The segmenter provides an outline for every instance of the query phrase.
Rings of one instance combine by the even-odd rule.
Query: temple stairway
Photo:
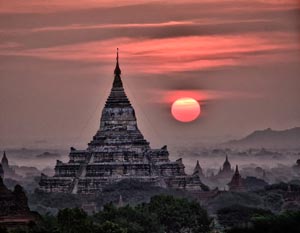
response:
[[[87,164],[86,163],[81,165],[76,177],[75,178],[73,183],[74,183],[72,191],[72,194],[77,194],[78,188],[79,179],[80,177],[84,177],[86,174],[86,168]]]
[[[89,163],[93,163],[94,161],[94,154],[92,154],[89,160]]]
[[[92,156],[89,156],[86,163],[81,164],[78,172],[75,178],[73,183],[74,183],[72,191],[72,194],[77,194],[78,190],[78,185],[80,176],[81,177],[85,177],[86,175],[86,168],[88,164],[93,162],[94,160],[94,154],[90,155]]]
[[[79,180],[77,177],[75,178],[73,184],[74,182],[73,188],[71,193],[73,194],[77,194],[78,188],[78,184]]]

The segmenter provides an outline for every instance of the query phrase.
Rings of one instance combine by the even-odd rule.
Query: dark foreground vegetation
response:
[[[150,201],[151,197],[159,195],[169,195],[181,198],[193,199],[188,193],[183,191],[158,187],[147,184],[142,183],[137,180],[124,180],[114,184],[108,185],[99,193],[95,195],[85,195],[65,193],[46,193],[37,189],[32,193],[28,193],[28,197],[29,205],[31,210],[36,211],[43,215],[49,212],[54,215],[56,215],[60,209],[71,208],[82,208],[83,205],[87,203],[94,203],[99,210],[106,204],[111,202],[117,204],[121,195],[125,203],[131,205],[135,205],[143,203]]]
[[[41,221],[26,228],[19,228],[8,231],[1,229],[0,232],[23,233],[161,233],[165,232],[170,233],[184,232],[197,233],[204,233],[210,231],[211,220],[205,210],[197,202],[182,198],[176,198],[172,196],[161,195],[152,197],[149,203],[143,203],[133,207],[128,205],[123,207],[118,208],[111,203],[104,206],[103,210],[89,217],[83,210],[78,208],[72,209],[67,208],[59,211],[56,216],[50,215],[46,215],[42,217]]]
[[[258,216],[264,217],[267,216],[271,216],[274,214],[269,210],[262,209],[260,208],[256,208],[239,205],[231,205],[233,206],[223,208],[218,210],[217,214],[218,218],[218,222],[225,228],[230,228],[238,226],[246,226],[251,223],[253,217]]]
[[[299,233],[300,231],[300,211],[296,211],[298,212],[288,212],[278,215],[257,216],[252,218],[250,226],[239,227],[233,228],[227,231],[227,233]]]

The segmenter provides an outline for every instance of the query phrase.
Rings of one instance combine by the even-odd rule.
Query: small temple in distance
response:
[[[216,178],[222,179],[226,179],[231,177],[234,173],[234,170],[232,168],[228,158],[228,155],[226,155],[225,162],[224,160],[223,166],[219,171],[217,175],[216,173]]]
[[[245,186],[244,188],[243,180],[239,172],[238,165],[236,165],[236,169],[234,174],[231,180],[228,184],[229,188],[229,192],[230,191],[240,192],[245,191]]]
[[[21,177],[17,174],[16,173],[14,169],[9,165],[9,163],[8,159],[6,155],[6,154],[5,150],[3,153],[3,156],[1,160],[0,167],[0,175],[3,179],[6,178],[10,178],[17,179]]]
[[[39,219],[39,215],[35,212],[30,211],[28,204],[28,200],[24,191],[22,187],[17,184],[13,190],[9,190],[5,185],[1,176],[0,177],[0,226],[11,227],[26,226],[31,222],[35,222]]]
[[[187,175],[182,160],[170,161],[167,146],[157,149],[152,149],[149,142],[145,139],[138,127],[135,112],[125,92],[121,77],[121,71],[119,63],[119,55],[117,51],[116,64],[112,89],[103,109],[100,121],[100,127],[89,143],[87,149],[83,150],[78,150],[72,147],[69,154],[69,160],[66,164],[58,160],[55,167],[55,174],[52,178],[42,174],[39,184],[42,191],[49,192],[58,192],[87,194],[101,192],[106,185],[119,182],[128,179],[133,179],[145,183],[165,188],[172,188],[196,192],[209,190],[207,186],[202,183],[200,177],[202,173],[200,165],[193,175]]]
[[[4,178],[4,172],[1,162],[0,164],[0,177],[3,178]]]
[[[199,163],[199,160],[197,160],[196,165],[193,172],[193,175],[199,175],[200,177],[204,177],[203,171]]]

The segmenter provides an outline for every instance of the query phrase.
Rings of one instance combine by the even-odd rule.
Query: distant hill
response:
[[[44,152],[44,153],[38,155],[35,157],[44,159],[47,158],[57,158],[61,157],[61,155],[57,153],[48,152]]]
[[[269,128],[264,130],[259,130],[255,131],[246,137],[239,140],[232,140],[221,145],[226,146],[248,148],[268,148],[287,149],[291,149],[300,148],[300,127],[296,127],[290,129],[279,131],[273,130]]]

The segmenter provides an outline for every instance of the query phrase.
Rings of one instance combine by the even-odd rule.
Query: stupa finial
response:
[[[117,48],[117,58],[116,59],[118,64],[119,54],[119,48]]]
[[[119,48],[117,48],[116,64],[115,71],[114,69],[114,73],[116,76],[120,76],[121,74],[121,70],[119,66]]]
[[[239,170],[238,165],[236,165],[236,169],[235,173],[238,174],[239,174]]]

